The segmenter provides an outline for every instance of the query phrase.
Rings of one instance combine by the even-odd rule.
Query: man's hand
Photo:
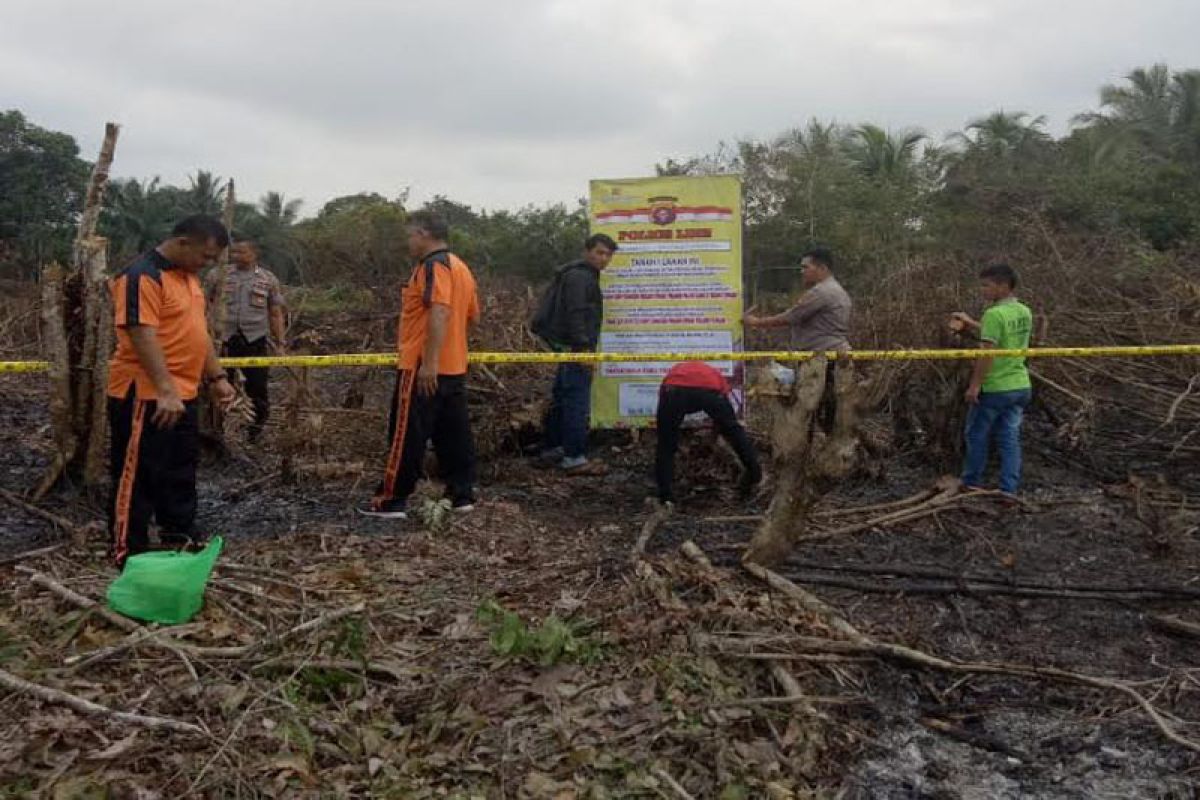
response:
[[[761,324],[761,318],[753,315],[746,315],[743,319],[744,327],[751,328],[758,328]]]
[[[971,384],[963,395],[970,406],[978,403],[981,390],[981,386],[975,384]]]
[[[432,397],[436,394],[438,383],[437,368],[424,362],[419,369],[417,375],[417,390],[420,395],[428,397]]]
[[[281,340],[276,340],[272,339],[270,343],[271,349],[274,355],[279,356],[287,356],[287,351],[286,344]]]
[[[156,409],[151,422],[158,428],[167,429],[173,428],[185,414],[185,406],[176,389],[172,387],[167,391],[160,391],[156,403]]]
[[[210,395],[213,402],[217,404],[220,409],[227,410],[232,406],[236,399],[237,394],[227,377],[223,375],[219,378],[214,380],[210,385]]]
[[[973,330],[979,328],[979,323],[964,312],[955,312],[951,315],[950,322],[950,326],[953,331]]]

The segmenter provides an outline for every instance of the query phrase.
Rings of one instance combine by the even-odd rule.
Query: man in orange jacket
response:
[[[357,508],[362,515],[391,519],[407,519],[407,501],[422,476],[426,447],[432,438],[441,476],[446,482],[446,495],[456,512],[472,511],[476,476],[475,452],[467,405],[466,382],[468,358],[468,331],[480,316],[476,282],[467,264],[448,250],[448,224],[437,214],[420,211],[411,214],[408,224],[408,249],[416,264],[401,294],[402,306],[398,335],[398,370],[389,422],[389,449],[384,478],[373,499]]]
[[[202,379],[208,383],[214,403],[228,406],[236,395],[219,363],[207,327],[204,292],[197,274],[214,260],[229,243],[228,232],[218,220],[204,216],[191,216],[179,222],[168,239],[134,261],[109,282],[114,306],[117,347],[109,365],[108,404],[111,433],[111,470],[113,490],[109,519],[113,556],[122,567],[127,557],[149,549],[148,527],[153,516],[161,529],[160,538],[165,545],[198,545],[203,538],[193,529],[197,505],[196,474],[199,452],[197,399]]]

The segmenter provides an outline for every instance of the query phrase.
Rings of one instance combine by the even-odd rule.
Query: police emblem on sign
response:
[[[673,224],[677,219],[676,208],[678,198],[669,196],[649,197],[650,207],[650,221],[655,224],[660,225],[666,225]]]

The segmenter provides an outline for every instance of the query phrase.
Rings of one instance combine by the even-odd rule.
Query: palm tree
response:
[[[966,127],[965,132],[954,134],[950,138],[964,146],[968,151],[1000,156],[1023,152],[1031,147],[1050,141],[1050,137],[1043,129],[1046,123],[1046,116],[1040,116],[1032,118],[1025,112],[1007,112],[1000,110],[985,117],[971,121]]]
[[[116,245],[116,252],[123,258],[144,251],[166,237],[171,229],[173,209],[171,198],[160,186],[160,179],[156,177],[147,181],[130,180],[115,181],[109,195],[109,208],[106,217],[108,233]]]
[[[185,192],[182,199],[182,211],[187,214],[204,214],[220,218],[222,214],[225,191],[225,186],[220,178],[207,170],[198,170],[194,176],[189,176],[189,187]]]
[[[294,277],[300,255],[300,249],[293,230],[302,202],[298,199],[286,200],[280,192],[271,191],[261,198],[258,205],[259,215],[251,232],[258,241],[264,262],[273,268],[284,281]]]
[[[264,219],[264,227],[269,228],[287,228],[294,224],[303,201],[299,199],[286,200],[280,192],[270,191],[260,199],[259,207]]]
[[[859,170],[869,178],[884,182],[899,182],[911,176],[916,160],[919,145],[927,138],[921,131],[905,131],[892,135],[880,127],[872,124],[863,124],[849,133],[844,143],[846,154]]]
[[[1133,155],[1160,161],[1178,159],[1200,163],[1200,69],[1173,73],[1166,64],[1157,64],[1147,68],[1138,68],[1126,75],[1124,85],[1105,85],[1100,92],[1101,111],[1081,114],[1074,121],[1096,131],[1104,141],[1104,153]]]

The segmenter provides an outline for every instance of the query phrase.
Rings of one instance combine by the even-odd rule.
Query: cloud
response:
[[[1165,60],[1177,67],[1197,66],[1193,35],[1200,27],[1200,5],[1189,0],[1147,0],[1135,6],[1104,0],[1050,3],[1027,0],[851,0],[821,4],[780,0],[631,2],[623,0],[517,0],[505,3],[457,0],[425,4],[346,0],[339,4],[301,0],[213,1],[203,5],[119,0],[104,5],[82,0],[6,0],[0,39],[0,97],[43,125],[73,133],[90,156],[106,118],[124,123],[116,172],[179,182],[198,167],[238,179],[243,197],[276,190],[305,199],[308,213],[335,195],[363,190],[393,195],[409,186],[418,200],[438,193],[490,208],[572,200],[586,192],[588,178],[647,174],[658,160],[711,151],[719,141],[745,136],[770,137],[813,116],[847,122],[873,121],[896,128],[919,125],[937,136],[1000,107],[1049,115],[1055,130],[1063,130],[1072,115],[1093,105],[1098,87],[1136,66]]]

